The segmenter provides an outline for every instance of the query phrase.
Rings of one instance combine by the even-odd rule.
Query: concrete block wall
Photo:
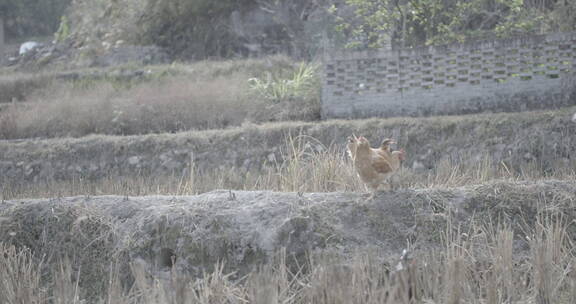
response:
[[[323,71],[322,118],[343,118],[409,116],[420,116],[488,112],[510,112],[532,109],[551,108],[576,104],[575,84],[576,68],[576,32],[453,45],[400,50],[364,51],[334,51],[325,53]]]

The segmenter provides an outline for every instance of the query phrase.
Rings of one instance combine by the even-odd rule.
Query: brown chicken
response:
[[[403,149],[393,152],[390,146],[394,141],[390,139],[384,140],[379,148],[375,149],[370,147],[370,143],[366,138],[353,136],[348,139],[348,152],[354,164],[356,170],[360,178],[372,191],[376,192],[380,185],[387,182],[392,190],[393,186],[391,179],[392,175],[400,168],[401,163],[405,157],[405,153]]]

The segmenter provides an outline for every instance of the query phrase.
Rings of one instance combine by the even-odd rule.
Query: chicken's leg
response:
[[[394,191],[395,189],[395,183],[393,177],[391,177],[388,179],[388,183],[390,191]]]
[[[370,194],[371,193],[368,199],[369,200],[373,200],[376,196],[378,192],[379,184],[371,184],[370,183],[369,188],[371,190]]]

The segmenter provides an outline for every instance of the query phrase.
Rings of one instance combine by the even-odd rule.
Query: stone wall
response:
[[[576,104],[574,80],[576,73],[576,32],[503,40],[485,41],[467,44],[389,51],[342,51],[326,52],[324,60],[322,118],[347,118],[377,116],[422,116],[444,114],[464,114],[490,111],[495,112],[550,108]]]

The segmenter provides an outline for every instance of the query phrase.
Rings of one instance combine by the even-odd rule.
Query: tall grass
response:
[[[81,136],[89,134],[139,134],[173,132],[184,130],[222,128],[241,124],[248,118],[248,114],[260,108],[263,102],[248,99],[244,91],[244,79],[242,75],[232,75],[225,78],[191,82],[186,77],[174,77],[151,84],[136,85],[125,91],[118,91],[111,83],[102,83],[84,87],[69,83],[55,86],[34,98],[35,102],[26,107],[15,105],[0,113],[0,121],[5,127],[0,134],[7,138],[47,137],[62,136]]]
[[[449,220],[443,236],[443,245],[437,248],[410,252],[409,256],[385,263],[372,251],[361,249],[348,258],[328,252],[311,253],[305,264],[295,267],[282,249],[268,262],[257,267],[245,277],[237,278],[231,273],[224,273],[223,261],[214,267],[214,271],[195,278],[175,269],[163,274],[148,270],[135,263],[131,264],[131,274],[134,278],[133,283],[119,282],[119,267],[111,263],[110,280],[97,303],[115,304],[148,303],[152,304],[209,303],[282,303],[289,304],[312,303],[322,304],[433,303],[576,303],[574,266],[576,262],[576,247],[567,229],[575,223],[558,215],[546,215],[541,209],[537,223],[529,232],[528,249],[518,249],[513,244],[518,240],[512,227],[496,225],[488,222],[476,222],[468,231],[462,231]],[[0,245],[0,299],[5,303],[83,303],[82,292],[77,290],[77,282],[83,273],[72,273],[70,262],[56,266],[54,282],[42,281],[39,266],[31,262],[33,257],[28,250]]]
[[[13,246],[4,245],[0,241],[0,303],[21,304],[29,303],[34,304],[48,303],[48,298],[44,289],[42,288],[40,266],[33,257],[32,252],[27,249],[18,249]]]

